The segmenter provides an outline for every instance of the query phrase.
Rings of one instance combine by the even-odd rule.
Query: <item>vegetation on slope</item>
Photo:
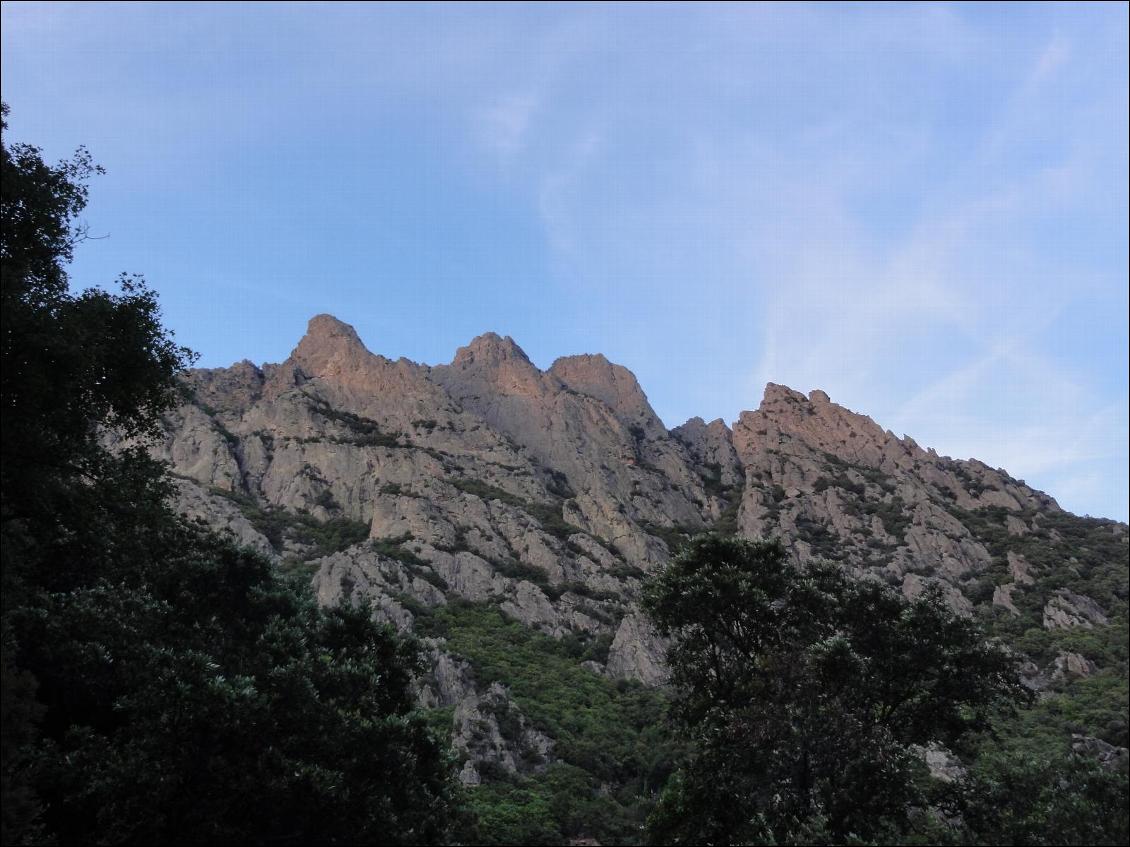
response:
[[[1095,672],[1086,677],[1067,676],[1051,681],[1045,696],[1017,720],[999,726],[1000,745],[1032,753],[1068,747],[1073,735],[1094,736],[1116,746],[1130,747],[1128,728],[1128,632],[1128,547],[1115,522],[1054,512],[1021,514],[1020,518],[1037,529],[1021,536],[1007,532],[1007,511],[996,508],[960,510],[952,510],[994,556],[994,564],[982,578],[988,588],[982,593],[990,597],[993,586],[1013,582],[1012,598],[1019,615],[983,602],[978,612],[985,628],[1024,653],[1042,668],[1050,666],[1060,654],[1075,653],[1094,665]],[[1044,604],[1059,589],[1068,589],[1096,600],[1106,613],[1108,624],[1049,629],[1044,626]],[[1033,580],[1031,585],[1018,584],[1009,570],[1008,554],[1024,556]]]
[[[487,769],[485,784],[469,790],[470,803],[479,821],[478,840],[487,844],[554,844],[585,835],[605,844],[639,843],[642,823],[672,768],[678,746],[665,719],[667,704],[663,693],[624,681],[614,682],[583,667],[581,663],[608,649],[597,639],[553,639],[512,620],[493,606],[452,602],[417,621],[418,633],[446,638],[446,649],[469,661],[481,688],[501,681],[532,725],[554,739],[553,764],[528,776],[511,775],[499,768]]]
[[[999,747],[991,731],[1014,728],[1040,714],[1011,708],[1032,697],[1019,683],[1019,657],[985,636],[976,623],[953,614],[936,594],[908,602],[879,581],[849,579],[838,566],[818,563],[803,568],[788,563],[781,545],[708,536],[695,539],[649,585],[644,605],[661,630],[672,637],[673,714],[691,745],[649,823],[650,836],[659,843],[1125,843],[1127,832],[1127,772],[1034,742],[1022,750]],[[966,751],[974,760],[969,772],[948,783],[926,778],[920,749],[935,744]]]
[[[213,487],[210,492],[234,502],[253,527],[265,537],[276,552],[284,553],[289,543],[305,548],[307,558],[321,557],[343,550],[368,538],[369,526],[364,522],[340,516],[319,520],[306,511],[292,511],[267,503],[262,503],[247,494]],[[337,508],[331,501],[330,508]]]

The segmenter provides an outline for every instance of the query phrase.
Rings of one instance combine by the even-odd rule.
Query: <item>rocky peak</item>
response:
[[[732,431],[722,418],[717,418],[706,424],[706,431],[713,437],[724,441],[728,441],[732,443]]]
[[[263,371],[247,359],[226,368],[195,369],[187,375],[186,380],[198,402],[215,409],[222,414],[238,417],[260,397],[263,391],[265,379]]]
[[[514,361],[534,367],[521,347],[509,336],[501,336],[493,332],[487,332],[475,338],[466,346],[459,348],[452,363],[452,367],[467,368],[477,365],[489,365],[496,366],[506,362]]]
[[[565,356],[543,374],[512,339],[487,332],[459,350],[451,365],[426,366],[371,354],[349,324],[319,314],[286,363],[191,372],[185,405],[166,416],[167,436],[153,451],[177,471],[177,508],[280,560],[300,559],[317,571],[313,584],[321,602],[369,600],[380,618],[404,629],[427,610],[458,600],[495,605],[507,616],[553,637],[603,638],[608,660],[585,664],[593,672],[657,683],[664,679],[663,644],[638,613],[641,578],[663,564],[684,535],[707,527],[748,537],[778,537],[797,560],[826,558],[915,597],[933,586],[961,614],[988,611],[1011,627],[1089,630],[1125,621],[1125,600],[1102,586],[1125,584],[1126,526],[1063,516],[1051,499],[980,463],[941,457],[832,402],[822,390],[805,394],[771,383],[757,411],[743,413],[731,432],[724,421],[694,417],[667,433],[631,372],[599,355]],[[446,657],[435,648],[431,704],[453,705],[455,738],[465,738],[471,775],[480,761],[513,768],[526,741],[500,740],[496,718],[503,700]],[[1065,680],[1091,671],[1088,663],[1066,657],[1061,664]],[[548,759],[550,739],[533,745]]]
[[[355,367],[375,357],[367,350],[353,327],[328,314],[320,314],[310,319],[306,333],[292,353],[290,359],[311,375],[327,377],[339,375],[350,366]]]
[[[625,367],[611,362],[601,354],[586,354],[558,358],[547,372],[558,378],[571,389],[599,400],[608,406],[623,420],[649,428],[663,428],[634,374]]]
[[[429,380],[427,367],[402,358],[394,362],[367,349],[352,326],[325,313],[310,319],[306,334],[280,369],[277,378],[279,393],[312,380],[315,394],[336,408],[380,421],[391,430],[402,429],[413,420],[442,417],[452,404],[444,391]]]
[[[548,379],[529,359],[525,353],[512,338],[489,332],[475,338],[467,345],[458,350],[451,365],[432,368],[432,376],[456,397],[468,400],[473,397],[494,394],[501,396],[540,397],[553,392],[556,381]]]
[[[1014,512],[1028,507],[1058,509],[1053,499],[976,460],[957,461],[923,449],[910,437],[899,438],[867,417],[830,401],[826,392],[814,390],[807,396],[786,387],[770,383],[757,412],[743,412],[734,428],[734,444],[744,464],[758,464],[756,456],[775,453],[789,456],[803,462],[828,460],[875,470],[894,477],[914,479],[963,507],[999,506]]]
[[[877,467],[886,459],[899,460],[898,454],[914,451],[909,445],[904,445],[866,416],[855,413],[830,401],[826,392],[815,390],[808,396],[782,385],[768,383],[761,405],[756,412],[743,412],[735,426],[734,435],[735,446],[741,454],[760,449],[788,450],[788,445],[796,440],[809,448],[832,454],[846,461]],[[892,442],[898,442],[898,449],[892,451]]]

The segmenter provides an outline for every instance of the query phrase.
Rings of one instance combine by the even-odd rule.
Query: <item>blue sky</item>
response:
[[[76,285],[107,284],[121,271],[142,272],[161,295],[167,324],[210,365],[283,360],[313,314],[328,311],[355,325],[371,350],[434,364],[484,330],[512,335],[542,368],[559,355],[598,351],[632,369],[669,427],[693,415],[730,420],[758,405],[765,381],[826,390],[833,399],[948,455],[980,458],[1044,489],[1073,511],[1127,519],[1128,285],[1128,29],[1126,4],[653,5],[71,4],[3,3],[3,74],[12,139],[34,142],[56,159],[84,143],[108,171],[94,183],[85,219],[99,239],[81,247],[72,272]]]

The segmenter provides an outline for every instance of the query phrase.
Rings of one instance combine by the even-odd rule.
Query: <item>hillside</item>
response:
[[[1028,655],[1028,684],[1042,693],[1039,706],[1009,730],[1017,743],[1088,744],[1111,756],[1126,745],[1127,525],[1068,514],[1050,496],[982,463],[940,456],[813,391],[808,396],[770,383],[759,406],[731,425],[694,418],[668,431],[631,372],[599,355],[566,356],[540,371],[511,339],[487,333],[458,350],[451,364],[431,367],[371,354],[348,324],[318,315],[285,363],[192,371],[158,452],[176,474],[179,508],[272,557],[282,569],[309,575],[320,602],[370,600],[390,623],[428,638],[432,668],[419,684],[419,700],[466,754],[461,775],[494,831],[532,838],[527,817],[552,819],[562,832],[599,833],[603,841],[629,839],[649,795],[665,779],[676,744],[661,731],[664,646],[636,609],[641,584],[688,535],[704,531],[780,537],[796,559],[831,558],[856,575],[882,579],[910,598],[937,584],[954,610],[977,617]]]

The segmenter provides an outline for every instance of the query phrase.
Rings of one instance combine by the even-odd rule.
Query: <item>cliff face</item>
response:
[[[321,601],[370,599],[384,618],[406,630],[422,615],[457,600],[497,606],[509,617],[557,639],[578,639],[589,647],[585,666],[594,672],[656,684],[663,680],[662,644],[636,609],[642,577],[664,563],[683,536],[708,529],[782,538],[796,558],[829,557],[858,574],[881,578],[911,597],[936,583],[957,611],[1052,628],[1093,627],[1126,605],[1093,577],[1108,559],[1125,571],[1126,526],[1066,515],[1051,497],[977,461],[955,461],[900,438],[815,391],[808,396],[770,383],[757,411],[743,412],[733,427],[696,418],[668,432],[630,371],[599,356],[567,356],[541,372],[512,340],[486,333],[458,351],[451,365],[432,367],[373,355],[350,326],[322,314],[283,364],[193,371],[187,378],[189,401],[167,419],[167,436],[157,451],[177,475],[181,508],[297,570],[309,573]],[[522,745],[539,753],[522,759],[499,733],[499,717],[515,711],[504,686],[481,687],[440,638],[431,640],[435,670],[421,683],[421,703],[453,707],[457,741],[472,757],[464,778],[477,780],[476,763],[491,761],[511,771],[552,756],[552,741],[516,715]]]

